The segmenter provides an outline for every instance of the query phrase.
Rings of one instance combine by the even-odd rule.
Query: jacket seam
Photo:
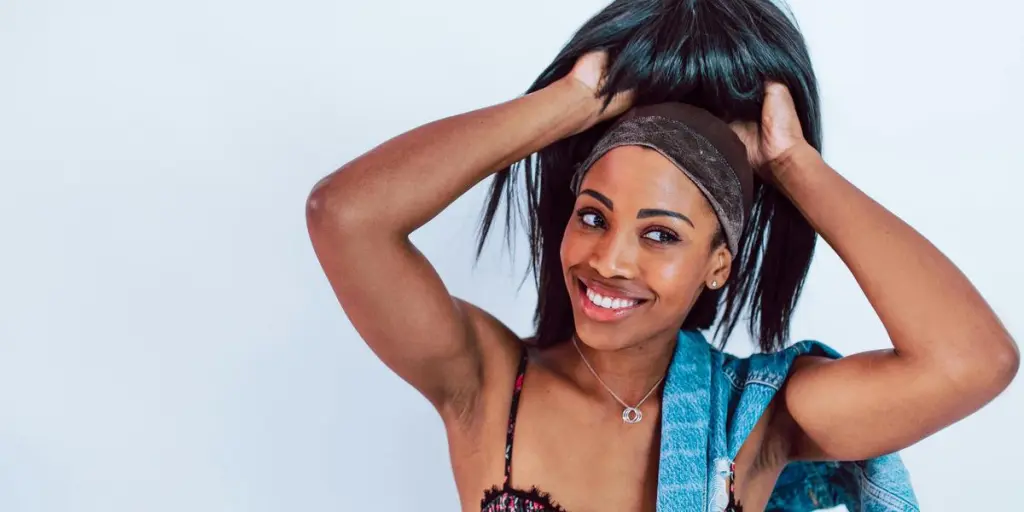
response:
[[[860,478],[866,483],[868,492],[875,498],[889,506],[902,510],[911,510],[916,512],[920,512],[920,509],[912,503],[879,484],[870,478],[863,469],[857,466],[857,469],[860,474]]]

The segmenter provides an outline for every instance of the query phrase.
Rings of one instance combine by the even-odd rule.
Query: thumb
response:
[[[762,125],[770,128],[775,132],[790,132],[795,123],[799,134],[799,121],[796,111],[794,100],[788,88],[779,82],[770,81],[766,83],[762,115]]]
[[[763,158],[761,154],[760,128],[758,123],[749,121],[733,121],[729,125],[732,130],[744,145],[747,151],[748,162],[755,168],[761,165]]]
[[[777,82],[767,82],[765,89],[765,96],[762,113],[761,136],[765,161],[772,161],[791,147],[803,140],[803,133],[793,97],[786,86]]]

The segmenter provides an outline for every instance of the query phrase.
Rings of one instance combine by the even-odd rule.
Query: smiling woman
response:
[[[561,243],[560,259],[568,290],[580,289],[572,298],[575,334],[592,347],[610,351],[639,345],[645,340],[673,335],[677,328],[658,333],[665,326],[681,326],[696,299],[706,289],[713,292],[728,281],[733,255],[739,247],[746,215],[752,206],[753,172],[747,160],[746,149],[727,124],[705,111],[679,102],[633,108],[604,133],[587,159],[577,169],[571,187],[578,194],[575,217],[567,222]]]
[[[674,511],[805,510],[845,505],[852,510],[919,510],[897,451],[974,412],[1002,391],[1018,371],[1017,345],[964,275],[926,239],[837,174],[821,157],[817,89],[801,35],[786,14],[769,0],[615,1],[586,24],[523,97],[431,123],[389,140],[318,182],[308,198],[307,223],[313,246],[339,301],[360,334],[381,360],[431,401],[444,420],[462,509],[492,512],[557,510]],[[503,199],[514,205],[524,179],[538,292],[536,336],[522,340],[493,316],[449,294],[431,264],[410,244],[408,236],[474,185],[497,172],[481,236],[486,235]],[[799,296],[817,234],[829,243],[849,267],[892,338],[892,349],[843,357],[823,344],[788,340],[789,318]],[[747,305],[752,311],[749,327],[763,353],[741,359],[715,349],[700,332],[718,325],[723,344]]]

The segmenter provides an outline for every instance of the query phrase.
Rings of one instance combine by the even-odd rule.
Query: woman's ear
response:
[[[705,283],[708,288],[715,290],[722,288],[729,278],[732,264],[732,255],[724,243],[719,246],[719,247],[712,251],[709,262],[709,271],[706,276]]]

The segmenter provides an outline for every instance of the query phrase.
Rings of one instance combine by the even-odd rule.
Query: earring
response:
[[[710,286],[712,289],[716,289],[718,286],[717,280],[713,280]]]

